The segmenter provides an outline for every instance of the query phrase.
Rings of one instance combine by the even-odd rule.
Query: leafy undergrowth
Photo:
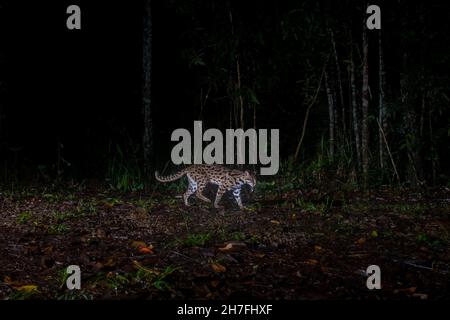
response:
[[[253,197],[245,211],[237,210],[230,201],[225,210],[217,210],[192,198],[192,207],[184,207],[174,192],[114,194],[93,189],[88,191],[46,193],[35,191],[0,194],[0,299],[227,299],[231,298],[274,299],[447,299],[450,285],[450,196],[447,189],[426,190],[421,193],[405,190],[379,190],[364,194],[355,192],[324,194],[317,190],[301,191],[260,192]],[[382,290],[367,290],[365,271],[370,264],[381,267]],[[65,284],[67,277],[65,270],[70,264],[81,267],[81,290],[68,290]]]

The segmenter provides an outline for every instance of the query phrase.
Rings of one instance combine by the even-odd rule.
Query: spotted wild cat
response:
[[[209,182],[218,186],[218,188],[213,206],[220,209],[219,203],[224,193],[228,191],[232,191],[234,197],[240,208],[243,208],[241,197],[240,195],[242,186],[246,184],[250,186],[252,192],[256,184],[256,180],[255,176],[247,171],[242,171],[228,168],[218,165],[192,165],[174,174],[167,176],[159,176],[158,172],[155,172],[155,176],[157,180],[164,183],[177,180],[186,175],[189,182],[188,188],[183,197],[185,205],[189,207],[188,199],[194,192],[198,199],[208,202],[212,202],[202,194],[202,193]]]

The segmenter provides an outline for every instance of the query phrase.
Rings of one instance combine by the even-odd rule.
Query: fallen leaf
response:
[[[314,265],[318,264],[318,260],[314,259],[308,259],[307,261],[306,259],[306,264],[313,265]]]
[[[106,209],[110,209],[113,208],[114,204],[107,202],[106,203],[105,201],[104,206]]]
[[[139,269],[151,274],[158,275],[160,274],[160,271],[154,269],[150,269],[145,267],[137,261],[135,260],[133,260],[133,264]]]
[[[415,293],[417,288],[418,287],[409,287],[411,288],[407,288],[406,291],[410,293]]]
[[[347,255],[347,257],[352,258],[361,258],[366,257],[369,255],[366,253],[353,253],[355,254],[351,254]]]
[[[140,241],[132,241],[131,246],[135,248],[139,249],[143,247],[147,247],[147,246],[144,242]]]
[[[376,238],[374,237],[378,237],[378,232],[375,230],[374,229],[371,233],[371,237]]]
[[[34,285],[22,285],[24,286],[17,287],[16,290],[23,292],[33,292],[38,291],[38,286]]]
[[[230,243],[228,243],[225,247],[221,248],[220,248],[217,250],[224,251],[228,251],[232,249],[233,247],[234,246]]]
[[[221,273],[226,272],[226,267],[218,263],[212,263],[211,266],[214,271],[214,272]]]
[[[8,285],[10,285],[14,284],[14,283],[11,278],[12,277],[6,276],[4,278],[4,283]]]
[[[271,220],[270,222],[274,224],[280,225],[279,224],[281,223],[279,221],[275,220]]]
[[[246,247],[246,245],[244,242],[234,241],[230,241],[232,242],[227,242],[224,247],[218,248],[219,251],[225,252],[229,252],[236,251],[242,249]]]
[[[359,239],[354,243],[361,245],[363,245],[366,241],[366,239],[365,238],[361,238]]]
[[[327,267],[321,266],[321,270],[324,274],[325,273],[329,272],[330,269]]]
[[[419,298],[422,300],[424,300],[428,299],[428,295],[427,294],[415,293],[411,296]]]
[[[315,251],[318,252],[322,250],[322,247],[317,245],[315,245],[314,248]]]
[[[116,264],[113,258],[109,258],[105,264],[104,262],[104,266],[107,267],[112,267]]]
[[[54,248],[52,247],[54,246],[50,245],[46,247],[42,250],[44,252],[42,253],[48,254],[52,253]]]
[[[104,265],[100,262],[96,262],[93,267],[96,271],[98,271],[104,268]]]
[[[152,251],[152,247],[141,247],[139,250],[140,253],[147,254],[153,254],[154,252]]]
[[[99,238],[104,238],[106,234],[105,235],[105,231],[101,229],[97,229],[96,232],[96,236]]]
[[[141,215],[148,215],[147,211],[143,208],[141,207],[137,207],[135,210],[136,214]]]

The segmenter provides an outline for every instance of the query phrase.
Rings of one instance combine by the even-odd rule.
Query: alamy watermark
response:
[[[279,129],[270,129],[270,143],[268,140],[268,129],[255,129],[251,128],[244,131],[243,129],[225,129],[225,138],[220,130],[213,128],[208,129],[203,133],[202,121],[194,121],[193,139],[188,129],[181,128],[174,130],[171,136],[171,141],[180,142],[172,148],[171,159],[174,164],[247,164],[259,164],[265,166],[260,168],[260,175],[275,175],[279,169]],[[210,143],[203,148],[203,142],[208,142]]]
[[[366,285],[369,290],[377,289],[381,289],[381,270],[379,266],[377,265],[371,265],[367,268],[366,273],[368,277],[366,281]]]
[[[81,288],[81,270],[79,266],[77,265],[71,265],[67,267],[66,271],[67,277],[66,281],[66,285],[69,290],[73,290],[75,289],[80,290]]]

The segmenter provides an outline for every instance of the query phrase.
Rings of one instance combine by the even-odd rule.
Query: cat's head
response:
[[[253,192],[256,185],[256,175],[254,173],[247,171],[245,171],[244,174],[244,179],[245,183],[249,185],[251,189],[252,193]]]

